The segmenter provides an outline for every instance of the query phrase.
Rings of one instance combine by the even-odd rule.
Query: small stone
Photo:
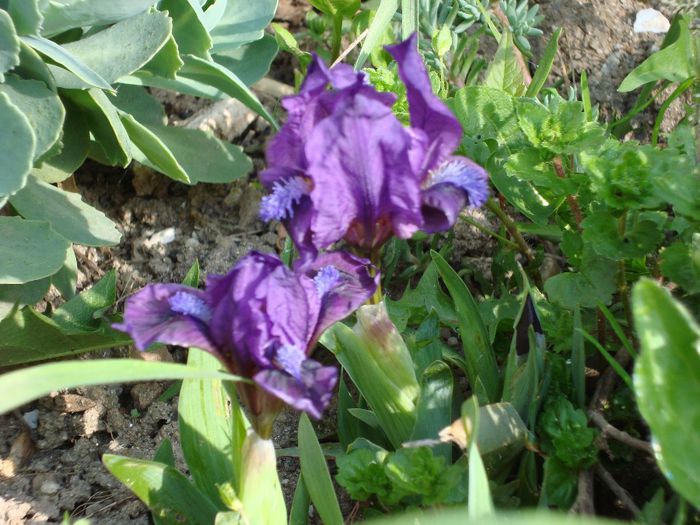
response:
[[[76,413],[83,412],[91,408],[95,407],[96,403],[92,400],[83,396],[75,394],[63,394],[54,398],[54,405],[58,411],[68,413]]]
[[[667,33],[670,27],[670,22],[662,13],[652,8],[648,8],[637,12],[633,28],[635,33]]]
[[[457,347],[459,343],[458,339],[456,337],[452,336],[447,339],[447,345],[453,347]]]
[[[27,425],[33,430],[37,428],[38,424],[38,418],[39,412],[36,408],[23,414],[22,416]]]
[[[40,488],[40,492],[48,495],[55,494],[59,491],[61,487],[57,482],[51,480],[47,480],[41,484]]]
[[[138,384],[133,387],[130,392],[132,399],[139,410],[144,410],[150,406],[158,397],[162,393],[163,389],[162,385],[157,383],[141,383],[143,384]]]
[[[147,240],[150,245],[162,244],[160,245],[166,245],[171,243],[175,240],[176,236],[176,231],[174,227],[169,227],[158,232],[154,234]]]

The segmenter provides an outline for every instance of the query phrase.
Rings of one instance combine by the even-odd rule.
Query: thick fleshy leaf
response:
[[[58,272],[51,277],[51,283],[61,294],[66,300],[70,299],[75,296],[75,291],[78,280],[78,275],[77,260],[72,245],[66,252],[66,256],[64,264]]]
[[[104,214],[83,201],[79,194],[65,191],[32,177],[30,177],[22,190],[10,198],[11,203],[18,213],[28,219],[48,221],[53,230],[75,243],[90,246],[110,246],[115,245],[121,240],[121,235],[112,221],[107,218]]]
[[[36,140],[35,145],[34,158],[35,162],[48,153],[59,139],[64,121],[65,110],[57,94],[47,88],[43,82],[32,80],[25,80],[9,74],[4,83],[0,84],[0,91],[8,96],[13,104],[26,116],[32,128]]]
[[[122,84],[117,85],[117,94],[110,99],[115,106],[122,111],[131,115],[141,123],[147,125],[165,125],[168,121],[163,105],[146,91],[144,87]]]
[[[62,0],[44,2],[40,4],[41,10],[44,17],[42,34],[49,37],[77,27],[98,26],[106,26],[134,16],[145,11],[154,4],[157,0],[121,0],[117,3],[112,0]]]
[[[191,183],[205,182],[210,183],[220,183],[229,182],[247,175],[252,168],[252,162],[244,153],[241,147],[220,140],[211,133],[199,130],[154,124],[146,126],[171,153],[187,175]],[[156,169],[160,169],[156,163]]]
[[[22,41],[36,51],[48,57],[65,68],[65,70],[53,65],[48,66],[54,75],[68,74],[62,72],[68,69],[80,82],[80,86],[96,87],[100,89],[109,90],[112,88],[107,81],[62,46],[48,39],[38,36],[23,36]]]
[[[178,46],[180,53],[196,55],[202,58],[209,58],[209,50],[213,45],[212,40],[203,22],[204,13],[200,4],[195,0],[161,0],[158,7],[163,11],[167,11],[169,15],[175,23],[173,27],[173,34]]]
[[[43,17],[39,10],[38,0],[9,0],[8,5],[8,11],[13,20],[16,29],[19,35],[38,34],[43,22]]]
[[[205,302],[205,293],[183,285],[171,284],[157,284],[147,286],[127,299],[123,323],[114,325],[114,328],[127,332],[134,339],[137,349],[144,350],[155,342],[190,347],[197,347],[216,353],[216,348],[212,341],[206,324],[211,317],[211,311]]]
[[[169,39],[172,28],[172,20],[164,12],[146,12],[139,15],[122,21],[103,30],[73,42],[63,44],[61,48],[101,76],[108,84],[112,84],[121,77],[132,73],[150,61]],[[83,89],[91,86],[70,72],[56,67],[50,67],[55,77],[58,87],[73,89]]]
[[[33,169],[31,173],[35,177],[47,183],[55,183],[63,181],[72,175],[83,163],[87,157],[89,149],[89,132],[82,113],[68,100],[62,100],[63,104],[66,109],[66,114],[60,139],[62,146],[60,153],[52,156]]]
[[[271,22],[277,7],[277,0],[259,0],[255,2],[238,2],[229,0],[222,15],[215,26],[210,32],[214,43],[213,54],[234,49],[242,45],[262,38],[265,28]]]
[[[0,284],[21,284],[50,276],[60,269],[65,259],[65,253],[71,243],[52,229],[48,222],[41,221],[25,220],[19,217],[10,217],[0,216],[0,251],[4,254],[0,259]]]
[[[279,48],[274,37],[266,35],[260,39],[230,51],[224,51],[217,54],[213,55],[213,60],[230,70],[245,84],[249,86],[261,79],[268,72],[272,62],[277,54]]]
[[[41,301],[48,291],[53,279],[49,277],[21,284],[6,284],[0,285],[0,321],[2,321],[10,315],[16,307],[21,308],[26,305],[33,305]],[[7,358],[4,347],[8,344],[7,332],[3,329],[3,323],[0,323],[0,334],[3,338],[0,344],[0,361],[5,365],[11,364]]]
[[[6,11],[0,9],[0,82],[4,81],[4,74],[19,64],[20,41],[18,38],[12,19]]]
[[[14,193],[23,187],[32,166],[34,156],[36,140],[29,121],[22,111],[14,105],[6,94],[0,92],[0,120],[3,124],[0,134],[0,158],[2,158],[3,174],[0,178],[0,202],[4,197]]]
[[[36,51],[22,40],[20,40],[20,63],[13,71],[22,78],[29,79],[39,80],[45,83],[50,90],[55,91],[56,88],[54,79],[46,63]]]
[[[95,89],[85,91],[81,90],[67,90],[63,93],[84,111],[85,120],[95,140],[102,148],[107,161],[113,165],[125,167],[131,162],[130,142],[128,134],[120,120],[118,111],[102,91]]]

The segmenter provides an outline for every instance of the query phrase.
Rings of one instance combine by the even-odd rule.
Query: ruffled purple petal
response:
[[[444,231],[452,227],[456,221],[462,209],[468,205],[472,207],[482,206],[489,197],[488,175],[483,168],[466,157],[450,157],[431,174],[428,182],[429,186],[422,193],[423,230],[429,233]]]
[[[309,164],[307,173],[313,182],[311,198],[315,211],[312,221],[313,244],[320,249],[325,248],[351,233],[351,243],[367,248],[379,245],[390,235],[393,225],[397,224],[405,236],[413,224],[420,225],[420,192],[419,181],[413,177],[407,153],[409,136],[388,107],[374,98],[356,94],[345,107],[317,125],[306,143],[305,151]]]
[[[301,365],[301,370],[298,379],[281,370],[272,368],[260,371],[254,376],[254,380],[258,386],[267,392],[277,397],[295,409],[305,412],[318,420],[331,401],[338,378],[338,373],[336,367],[325,367],[313,360],[305,360]]]
[[[123,323],[112,325],[116,329],[128,333],[133,339],[137,348],[143,351],[156,342],[188,347],[196,347],[216,353],[216,348],[210,337],[208,323],[212,313],[203,292],[183,285],[171,284],[155,284],[147,286],[127,299],[126,303]]]
[[[330,252],[319,255],[313,261],[298,265],[297,270],[313,279],[321,300],[321,310],[312,340],[316,341],[324,331],[334,323],[343,319],[367,301],[375,292],[379,282],[379,274],[373,268],[368,260],[357,257],[346,252]]]
[[[412,128],[423,131],[427,138],[423,155],[421,171],[425,174],[430,170],[435,168],[442,160],[453,152],[458,145],[462,135],[461,125],[442,101],[433,93],[431,83],[425,66],[417,48],[417,36],[415,33],[403,42],[386,48],[398,64],[399,76],[406,86]]]

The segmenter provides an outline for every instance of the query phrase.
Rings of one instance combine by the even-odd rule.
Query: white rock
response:
[[[38,424],[38,417],[39,413],[36,409],[27,412],[23,414],[23,418],[27,425],[32,429],[36,429]]]
[[[176,237],[176,231],[174,227],[170,227],[153,234],[149,239],[149,244],[159,244],[166,245],[174,241]]]
[[[670,27],[670,22],[662,13],[654,9],[649,8],[641,10],[637,13],[634,25],[634,32],[639,33],[647,32],[656,33],[667,33]]]
[[[56,494],[61,487],[58,483],[52,480],[46,480],[41,484],[40,491],[44,494]]]

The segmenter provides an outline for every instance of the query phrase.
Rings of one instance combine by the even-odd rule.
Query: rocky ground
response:
[[[66,512],[75,517],[87,517],[102,525],[152,523],[146,508],[103,468],[99,457],[107,452],[151,459],[163,438],[171,438],[177,455],[177,397],[166,382],[78,389],[54,394],[0,419],[0,524],[59,523]],[[278,231],[257,220],[257,204],[262,193],[252,172],[250,179],[229,184],[186,187],[144,169],[115,170],[89,163],[76,176],[76,183],[85,199],[107,213],[124,234],[120,246],[112,249],[77,248],[80,271],[79,288],[88,286],[114,267],[118,271],[121,298],[148,282],[180,281],[194,260],[199,260],[204,273],[222,273],[251,248],[271,252],[280,242]],[[659,44],[659,37],[634,34],[632,28],[636,11],[649,5],[633,0],[545,0],[540,3],[549,34],[553,24],[564,26],[562,48],[554,72],[569,81],[583,70],[588,70],[592,96],[608,118],[630,106],[633,101],[615,91],[623,77]],[[220,123],[211,126],[227,139],[243,146],[258,170],[263,166],[263,149],[271,129],[262,121],[235,109],[222,130]],[[208,104],[183,97],[164,97],[173,121],[207,120]],[[457,259],[483,267],[483,245],[472,228],[461,228],[457,234]],[[297,420],[290,412],[279,419],[274,441],[281,447],[295,446]],[[282,1],[277,18],[295,26],[302,22],[307,5],[301,0]],[[298,465],[293,458],[280,459],[283,486],[290,496],[298,475]],[[289,59],[280,58],[273,73],[279,79],[290,79]],[[165,350],[153,358],[181,361],[183,354],[181,350]],[[334,417],[330,413],[319,430],[320,437],[332,435]],[[546,44],[546,35],[535,46],[536,52]],[[128,355],[129,349],[119,349],[110,354]],[[274,97],[262,97],[277,109]],[[181,456],[177,456],[180,468],[185,468]]]

